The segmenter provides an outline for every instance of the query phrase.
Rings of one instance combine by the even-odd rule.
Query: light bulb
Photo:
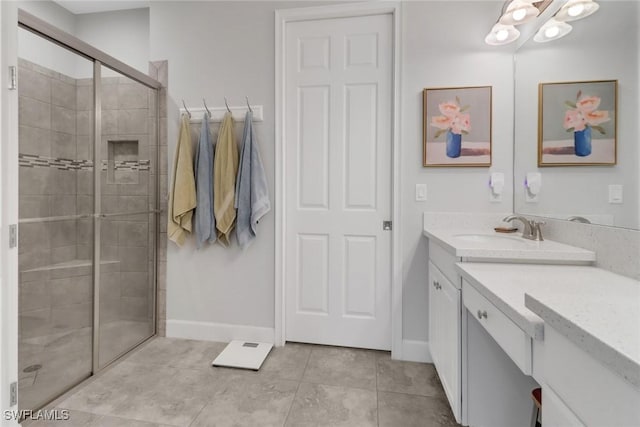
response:
[[[558,27],[556,26],[551,26],[547,28],[546,28],[544,33],[545,37],[550,38],[556,37],[559,33],[560,31]]]
[[[509,35],[509,33],[507,30],[503,29],[502,29],[497,32],[496,32],[495,36],[498,41],[503,41],[507,39]]]
[[[569,7],[569,8],[567,12],[569,16],[574,17],[578,16],[582,14],[585,8],[584,4],[582,3],[578,3]]]
[[[513,19],[516,21],[520,21],[524,19],[526,17],[527,13],[526,9],[522,8],[521,9],[515,10],[512,15]]]

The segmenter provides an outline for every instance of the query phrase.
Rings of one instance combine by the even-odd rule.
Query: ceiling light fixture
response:
[[[500,23],[496,23],[492,28],[489,34],[485,38],[485,42],[490,45],[502,45],[510,43],[516,40],[520,36],[520,32],[512,25],[504,25]]]
[[[556,20],[568,22],[584,18],[596,12],[599,8],[599,4],[592,0],[568,0],[562,7],[555,16]]]
[[[534,0],[514,0],[508,5],[504,14],[500,17],[499,22],[504,25],[521,25],[534,19],[539,15],[539,10],[532,4]]]
[[[547,42],[558,39],[568,34],[572,30],[572,26],[564,22],[560,21],[554,17],[550,19],[538,30],[533,39],[537,42]]]

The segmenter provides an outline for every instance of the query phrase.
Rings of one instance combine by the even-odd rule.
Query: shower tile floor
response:
[[[19,350],[20,369],[19,380],[20,409],[29,409],[37,407],[48,400],[53,395],[60,393],[61,387],[79,382],[90,375],[92,362],[92,328],[86,327],[37,337],[21,339]],[[153,325],[149,322],[118,320],[103,324],[100,331],[101,340],[100,353],[101,363],[111,361],[125,350],[134,346],[152,334]],[[24,368],[39,364],[39,369],[29,372],[24,372]]]
[[[55,402],[52,408],[70,409],[70,419],[66,421],[37,421],[30,426],[150,427],[155,426],[354,426],[457,426],[434,368],[432,364],[392,361],[388,352],[288,343],[283,348],[274,348],[258,372],[211,367],[210,363],[225,347],[226,343],[220,343],[156,337],[104,372]]]

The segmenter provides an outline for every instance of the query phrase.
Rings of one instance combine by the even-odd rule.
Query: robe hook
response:
[[[248,96],[245,96],[247,105],[249,112],[253,113],[251,112],[253,112],[249,102]]]
[[[207,106],[205,98],[203,98],[203,102],[204,106],[209,118],[211,117],[211,113]]]
[[[190,118],[191,118],[191,114],[187,108],[185,102],[183,98],[182,100],[183,106],[185,110],[189,117]]]
[[[228,105],[227,99],[228,98],[224,97],[225,105],[227,109],[228,112],[231,113],[231,111]]]

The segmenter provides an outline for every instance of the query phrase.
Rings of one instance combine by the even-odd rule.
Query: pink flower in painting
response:
[[[454,101],[449,101],[441,103],[438,106],[442,115],[432,116],[430,125],[439,129],[439,130],[435,132],[434,138],[437,138],[446,133],[449,132],[460,135],[461,134],[467,134],[471,127],[470,120],[470,114],[464,112],[470,109],[470,105],[465,105],[461,106],[460,99],[456,96]]]
[[[455,134],[460,134],[464,131],[465,132],[469,132],[471,124],[470,123],[470,115],[468,114],[458,113],[452,121],[451,126],[451,132]]]
[[[581,131],[585,129],[586,125],[586,121],[583,115],[579,111],[575,110],[567,110],[565,114],[563,127],[566,129],[572,129],[576,131]]]
[[[445,115],[446,117],[453,118],[458,114],[460,110],[460,107],[457,103],[450,101],[447,102],[439,104],[439,108],[441,113]]]
[[[599,105],[601,101],[600,97],[594,96],[586,96],[581,98],[576,102],[576,106],[577,110],[583,113],[588,113],[594,111]]]
[[[436,128],[445,130],[449,128],[451,125],[451,118],[444,116],[433,116],[431,122],[431,126],[436,127]]]
[[[589,125],[594,126],[609,121],[610,119],[608,111],[600,110],[588,112],[585,116],[586,121]]]
[[[577,93],[575,103],[568,101],[564,102],[568,109],[565,113],[563,125],[568,132],[580,132],[590,127],[604,135],[606,131],[600,124],[611,120],[608,110],[596,110],[600,104],[601,98],[597,96],[583,96],[581,89]]]

